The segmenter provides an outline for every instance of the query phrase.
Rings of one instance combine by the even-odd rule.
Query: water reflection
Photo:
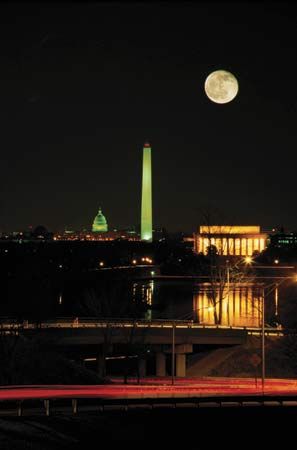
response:
[[[263,288],[250,284],[246,283],[234,286],[231,285],[229,291],[225,288],[222,295],[221,314],[220,313],[220,303],[217,295],[215,305],[212,299],[212,287],[210,283],[204,283],[200,285],[198,292],[194,292],[193,297],[193,302],[194,320],[203,324],[215,324],[215,315],[220,319],[219,324],[225,326],[235,326],[260,327],[261,319],[261,311]]]
[[[275,296],[274,300],[275,304],[275,315],[277,319],[278,317],[278,305],[279,303],[278,298],[278,294],[279,288],[277,283],[275,286]]]
[[[272,291],[272,294],[274,298],[273,305],[270,312],[270,318],[269,322],[271,326],[276,327],[281,327],[281,320],[279,314],[279,284],[277,283],[276,282]],[[265,297],[265,301],[266,303],[266,299]]]
[[[220,317],[220,308],[219,303],[216,303],[216,315],[214,308],[214,303],[212,300],[212,291],[210,283],[197,283],[149,280],[151,281],[137,282],[133,284],[132,293],[132,300],[143,306],[142,318],[147,320],[160,319],[178,319],[191,320],[202,324],[215,325],[215,316]],[[277,284],[274,285],[269,294],[264,284],[241,283],[243,284],[230,285],[229,293],[226,286],[222,298],[220,325],[227,326],[250,327],[261,327],[261,312],[263,295],[265,291],[265,306],[267,323],[275,326],[274,322],[279,322],[279,289]]]
[[[147,306],[143,309],[145,310],[144,315],[144,319],[148,320],[152,320],[152,308],[154,292],[154,280],[150,280],[150,281],[143,283],[138,283],[140,282],[133,283],[132,290],[132,301]]]

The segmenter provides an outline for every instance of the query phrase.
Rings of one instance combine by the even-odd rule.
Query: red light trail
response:
[[[261,395],[263,394],[260,382],[256,388],[255,379],[247,378],[193,378],[177,379],[175,385],[170,385],[170,379],[145,379],[141,380],[140,384],[130,384],[137,381],[132,379],[126,385],[117,381],[117,384],[101,385],[45,385],[23,386],[4,386],[0,387],[0,401],[11,400],[42,399],[83,398],[119,399],[140,398],[153,398],[214,396],[251,395]],[[281,379],[267,379],[265,383],[265,395],[297,395],[297,380]]]

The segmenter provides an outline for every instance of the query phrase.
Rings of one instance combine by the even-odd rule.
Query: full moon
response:
[[[218,70],[211,73],[206,79],[204,87],[206,94],[210,100],[216,103],[222,104],[227,103],[233,100],[236,96],[238,92],[238,84],[237,80],[233,74],[224,70]]]

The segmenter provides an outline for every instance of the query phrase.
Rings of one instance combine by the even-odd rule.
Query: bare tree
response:
[[[246,263],[242,257],[236,257],[228,255],[227,241],[224,237],[232,232],[233,225],[224,225],[225,221],[223,216],[217,210],[212,213],[208,210],[203,210],[201,216],[201,221],[203,225],[203,230],[207,237],[208,243],[207,250],[208,268],[209,282],[210,284],[208,293],[210,302],[212,306],[213,310],[215,324],[222,324],[223,301],[227,301],[228,307],[229,301],[230,288],[234,289],[239,285],[247,281],[252,282],[253,278],[250,267]],[[216,239],[213,236],[215,233]]]
[[[143,313],[144,304],[142,298],[138,295],[133,295],[133,283],[128,278],[124,277],[118,280],[101,280],[99,285],[94,288],[89,288],[85,289],[78,303],[78,311],[80,315],[90,316],[99,320],[106,322],[106,326],[102,329],[104,340],[98,356],[98,369],[100,376],[106,377],[106,357],[112,350],[112,343],[114,331],[114,326],[109,326],[108,322],[117,318],[126,319],[132,322],[132,326],[125,328],[126,332],[125,357],[125,381],[127,381],[128,365],[129,359],[132,349],[136,350],[136,346],[134,346],[135,333],[138,321]]]

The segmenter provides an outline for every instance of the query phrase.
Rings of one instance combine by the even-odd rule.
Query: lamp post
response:
[[[261,310],[262,308],[261,315],[261,368],[262,388],[262,392],[264,395],[265,383],[265,371],[266,367],[265,354],[265,289],[263,289],[262,301]],[[286,279],[290,279],[293,277],[286,277],[279,283],[274,283],[272,289],[267,292],[267,296],[274,288],[275,290],[275,296],[278,300],[278,290],[279,284],[283,283]]]
[[[262,388],[262,392],[264,395],[265,381],[265,329],[265,289],[263,289],[262,302],[261,310],[262,308],[261,317],[261,368]],[[272,289],[278,290],[279,283],[275,283]],[[282,281],[281,283],[285,281],[286,279],[290,279],[292,277],[285,277]],[[267,294],[272,293],[270,289]],[[278,296],[278,293],[276,291],[275,296]]]
[[[262,331],[261,336],[262,340],[261,345],[262,365],[262,392],[264,395],[265,379],[265,300],[265,291],[263,292],[262,301],[262,305],[261,324]]]
[[[227,260],[226,263],[226,268],[227,274],[226,272],[227,278],[227,302],[228,320],[228,325],[230,324],[229,311],[229,301],[230,283],[230,273],[229,260]]]
[[[262,392],[264,395],[265,381],[265,371],[266,367],[265,360],[265,288],[263,291],[262,300],[262,304],[261,325],[261,347],[262,371]],[[274,288],[275,290],[275,300],[278,304],[278,289],[281,283],[282,284],[285,280],[289,279],[293,279],[296,283],[297,279],[296,275],[294,276],[284,277],[282,281],[275,283],[272,289]],[[270,289],[267,294],[268,295],[271,291]]]
[[[261,370],[262,386],[262,392],[264,395],[265,379],[265,290],[263,290],[261,310],[261,358],[262,366]],[[247,265],[248,265],[252,264],[253,260],[253,258],[249,256],[246,256],[244,260]]]
[[[175,323],[173,320],[172,325],[172,362],[171,366],[172,378],[172,385],[174,385],[175,367]]]

